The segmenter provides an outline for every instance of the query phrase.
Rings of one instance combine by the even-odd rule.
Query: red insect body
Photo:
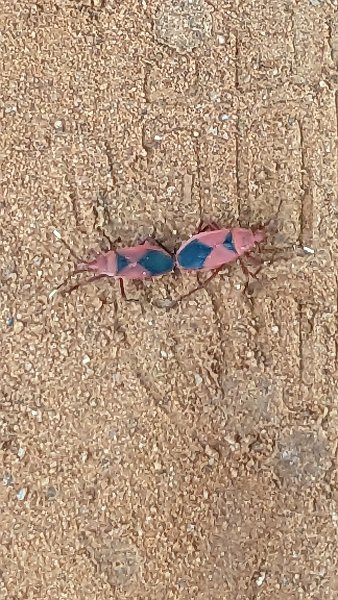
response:
[[[170,254],[155,242],[146,241],[142,244],[136,246],[123,248],[116,250],[110,250],[103,254],[98,255],[95,259],[87,263],[81,263],[77,269],[84,271],[90,271],[104,276],[129,280],[142,280],[157,277],[173,270],[174,265],[174,261]]]
[[[91,282],[104,277],[114,278],[119,280],[122,295],[125,299],[125,294],[123,284],[123,280],[143,280],[157,277],[170,272],[174,269],[175,263],[174,259],[169,252],[157,242],[150,240],[136,246],[111,250],[99,255],[91,261],[87,262],[79,262],[77,268],[70,276],[82,272],[92,272],[93,276],[89,279],[80,282],[76,284],[68,291],[72,291],[81,285]],[[74,258],[78,260],[72,249],[62,240],[71,253]]]
[[[234,261],[253,250],[256,244],[265,241],[265,234],[264,230],[257,230],[255,233],[252,229],[236,228],[231,229],[216,229],[207,231],[203,231],[193,236],[187,241],[182,244],[176,255],[176,262],[179,268],[184,271],[208,271],[219,268]]]
[[[214,270],[213,272],[204,282],[199,284],[196,288],[185,294],[175,301],[175,305],[184,298],[187,298],[200,289],[206,286],[217,274],[223,266],[239,259],[243,272],[248,276],[250,275],[255,278],[261,267],[258,268],[255,273],[250,273],[246,266],[242,263],[241,258],[244,255],[249,255],[256,245],[266,240],[265,229],[256,230],[240,228],[234,228],[220,229],[217,225],[213,224],[205,227],[187,241],[182,244],[176,254],[176,264],[181,271],[193,271],[197,272]]]

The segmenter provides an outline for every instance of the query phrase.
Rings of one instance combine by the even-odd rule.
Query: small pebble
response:
[[[210,97],[211,101],[216,102],[220,102],[220,92],[218,91],[214,91],[210,92]]]
[[[272,332],[275,334],[277,334],[279,331],[279,327],[277,325],[273,325],[271,328]]]
[[[263,584],[265,580],[266,574],[267,573],[263,572],[256,578],[256,585],[259,587]]]
[[[315,250],[312,248],[305,246],[303,246],[303,250],[308,254],[313,254],[311,255],[315,254]]]
[[[62,239],[62,237],[60,233],[57,229],[54,229],[53,231],[53,235],[58,239],[60,239],[58,240]]]
[[[46,492],[46,494],[47,498],[52,499],[50,498],[55,498],[57,494],[57,490],[52,486],[49,486]]]
[[[24,328],[24,324],[20,321],[15,321],[13,327],[14,334],[15,333],[21,333],[21,332]]]
[[[160,353],[162,358],[167,358],[168,356],[167,352],[166,352],[163,350],[161,350]]]
[[[85,451],[80,454],[80,459],[83,464],[87,461],[88,457],[88,452]]]
[[[84,355],[83,359],[82,360],[82,364],[85,365],[89,364],[91,359],[90,358],[88,355]]]
[[[14,317],[10,317],[6,319],[6,324],[8,327],[12,327],[14,324]]]
[[[48,299],[50,300],[56,296],[58,291],[58,290],[55,289],[51,291],[48,295]]]
[[[218,133],[218,128],[216,127],[211,127],[208,129],[208,133],[209,133],[216,136]]]
[[[17,498],[17,500],[22,501],[25,499],[27,493],[27,489],[25,488],[21,488],[18,492],[16,496]]]
[[[17,113],[17,105],[7,105],[4,110],[5,114]]]
[[[168,186],[166,190],[167,195],[171,197],[172,195],[176,190],[175,186]]]
[[[219,45],[224,45],[225,43],[225,37],[222,35],[218,35],[217,37],[217,41]]]
[[[54,122],[54,128],[59,132],[63,132],[65,128],[64,123],[65,122],[59,119]]]
[[[213,448],[212,448],[207,444],[205,447],[205,453],[208,457],[212,459],[217,460],[219,459],[219,453]]]
[[[162,299],[158,299],[156,302],[156,306],[160,308],[171,308],[176,305],[176,301],[169,298],[164,298]]]
[[[25,448],[21,447],[20,447],[17,454],[19,459],[22,459],[25,455],[26,451]]]
[[[160,141],[162,140],[162,136],[157,134],[155,135],[154,136],[154,140],[156,141]]]
[[[39,256],[35,256],[33,259],[33,263],[37,266],[40,267],[43,261],[43,257]]]
[[[7,487],[13,485],[13,478],[11,474],[9,473],[5,473],[3,479],[3,484]]]
[[[229,115],[225,113],[219,115],[221,116],[219,117],[221,121],[226,121],[230,119],[230,115]]]
[[[202,377],[198,374],[194,374],[196,375],[194,376],[196,385],[201,385],[203,381]]]

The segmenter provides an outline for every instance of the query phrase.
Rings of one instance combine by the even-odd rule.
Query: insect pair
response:
[[[214,223],[205,226],[200,226],[197,233],[188,240],[182,243],[175,255],[171,254],[165,247],[155,240],[149,239],[138,245],[129,247],[109,250],[96,256],[94,260],[86,262],[81,262],[67,243],[62,240],[78,264],[76,269],[69,277],[82,272],[92,272],[93,276],[74,285],[66,291],[70,292],[83,285],[107,277],[113,278],[118,280],[122,297],[127,300],[124,288],[124,281],[152,279],[169,273],[177,269],[183,272],[198,272],[214,271],[211,275],[197,287],[174,301],[173,305],[205,286],[224,266],[239,259],[243,272],[255,278],[261,266],[254,273],[250,273],[242,260],[242,256],[250,256],[256,245],[266,240],[265,228],[258,229],[232,228],[221,228]],[[64,281],[55,291],[64,286]],[[56,237],[61,240],[59,233]]]

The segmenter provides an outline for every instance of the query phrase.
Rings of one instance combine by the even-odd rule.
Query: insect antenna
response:
[[[71,256],[77,264],[77,267],[55,288],[50,292],[49,297],[50,299],[56,295],[60,289],[64,287],[64,285],[71,281],[72,281],[73,276],[83,272],[87,270],[88,263],[84,261],[76,254],[72,248],[62,237],[58,230],[54,229],[53,233],[55,238],[63,243],[69,252]],[[91,278],[82,282],[79,282],[71,287],[70,289],[64,291],[64,293],[70,293],[78,287],[85,284],[93,279]]]
[[[84,262],[82,259],[80,259],[72,248],[62,237],[58,230],[54,229],[53,234],[54,236],[57,240],[62,242],[63,244],[68,250],[72,257],[76,262],[80,264]]]

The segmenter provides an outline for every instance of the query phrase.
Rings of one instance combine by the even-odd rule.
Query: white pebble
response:
[[[162,136],[157,134],[155,135],[154,136],[154,140],[156,141],[160,141],[162,140]]]
[[[88,452],[85,451],[80,454],[80,459],[83,464],[87,461],[88,457]]]
[[[91,359],[90,358],[88,355],[84,355],[83,359],[82,360],[82,364],[85,365],[89,364]]]
[[[3,481],[3,484],[7,487],[12,485],[13,483],[13,479],[11,474],[9,473],[5,473],[5,474],[2,481]]]
[[[220,119],[223,121],[226,121],[230,119],[230,115],[229,115],[225,113],[224,113],[220,115]]]
[[[279,331],[279,327],[277,325],[273,325],[271,328],[272,333],[277,334]]]
[[[305,252],[309,254],[315,254],[315,250],[312,248],[305,246],[303,246],[304,253]]]
[[[56,120],[54,123],[54,128],[58,130],[63,130],[64,128],[64,122],[61,120]]]
[[[166,352],[163,350],[161,350],[160,353],[162,358],[167,358],[168,356],[167,352]]]
[[[218,34],[217,39],[219,45],[224,45],[225,43],[225,37],[223,35],[219,35]]]
[[[48,296],[48,299],[52,299],[53,297],[57,295],[58,290],[55,289],[51,291]]]
[[[216,136],[217,134],[218,136],[218,128],[216,127],[211,127],[208,129],[208,133],[209,133]]]
[[[264,572],[262,572],[256,579],[256,584],[259,588],[264,582],[266,577],[266,573]]]
[[[201,385],[203,381],[202,377],[198,374],[196,372],[195,377],[194,375],[196,385]]]
[[[5,110],[4,108],[6,114],[15,113],[17,112],[17,106],[15,105],[9,105],[5,107]]]
[[[62,239],[62,237],[60,233],[57,229],[54,229],[53,231],[53,235],[58,239],[60,239],[58,240]]]
[[[176,187],[174,186],[168,186],[166,190],[168,196],[172,196],[172,194],[176,191]]]
[[[21,447],[20,447],[17,454],[19,459],[22,459],[25,455],[26,451],[25,448]]]
[[[18,492],[16,496],[17,498],[17,500],[22,501],[25,499],[27,493],[27,489],[25,488],[21,488]]]
[[[220,92],[216,91],[212,91],[211,93],[210,91],[210,97],[211,101],[216,102],[220,102]]]

